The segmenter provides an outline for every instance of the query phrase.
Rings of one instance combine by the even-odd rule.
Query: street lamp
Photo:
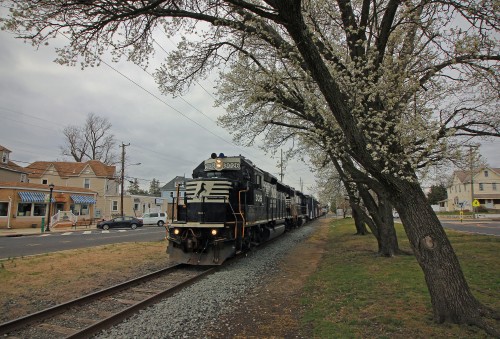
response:
[[[46,224],[45,232],[50,232],[51,215],[51,211],[52,193],[54,188],[54,184],[52,182],[49,186],[50,191],[49,198],[48,215],[47,226]]]
[[[123,161],[122,163],[121,180],[121,193],[120,198],[121,198],[120,202],[121,214],[122,218],[124,216],[123,205],[124,187],[124,172],[125,166]],[[140,163],[137,163],[133,164],[129,164],[126,166],[141,165],[141,163]]]

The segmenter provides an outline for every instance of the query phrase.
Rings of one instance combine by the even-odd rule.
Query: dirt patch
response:
[[[235,312],[222,316],[217,325],[207,330],[203,335],[212,338],[308,338],[312,337],[311,329],[301,323],[301,319],[303,312],[303,307],[300,303],[304,285],[308,277],[317,269],[325,250],[329,219],[320,219],[313,224],[318,230],[305,242],[300,244],[289,253],[282,261],[279,269],[259,286],[255,287],[242,304],[244,306]]]
[[[0,295],[0,322],[4,322],[60,303],[65,302],[116,284],[130,278],[137,277],[164,267],[168,264],[165,252],[166,241],[154,243],[141,243],[109,245],[28,257],[11,259],[0,262],[0,284],[2,291]]]

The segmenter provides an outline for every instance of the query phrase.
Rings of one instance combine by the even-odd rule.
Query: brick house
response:
[[[95,198],[97,193],[89,189],[56,185],[54,186],[51,194],[49,185],[17,182],[0,182],[0,228],[15,228],[40,227],[47,223],[48,209],[50,203],[50,215],[53,219],[52,226],[57,221],[63,221],[66,216],[64,213],[74,210],[76,205],[81,206],[85,205],[89,216],[94,213]],[[76,219],[80,220],[86,216],[80,216]]]

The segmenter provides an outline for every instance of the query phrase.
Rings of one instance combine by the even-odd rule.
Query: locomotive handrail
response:
[[[245,217],[241,209],[242,204],[241,203],[241,193],[247,192],[249,191],[249,187],[247,186],[248,187],[244,190],[240,190],[238,193],[238,201],[239,213],[241,217],[242,221],[241,238],[243,238],[245,229],[246,223]],[[235,239],[237,239],[237,232],[238,226],[236,222],[235,229]]]

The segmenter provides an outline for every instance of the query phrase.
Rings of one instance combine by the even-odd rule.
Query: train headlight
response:
[[[174,234],[177,235],[181,232],[180,231],[179,229],[174,229]]]
[[[216,229],[212,229],[211,232],[212,235],[215,236],[217,235],[217,230]]]
[[[216,170],[222,170],[223,168],[223,163],[222,159],[218,158],[215,161],[215,166]]]

